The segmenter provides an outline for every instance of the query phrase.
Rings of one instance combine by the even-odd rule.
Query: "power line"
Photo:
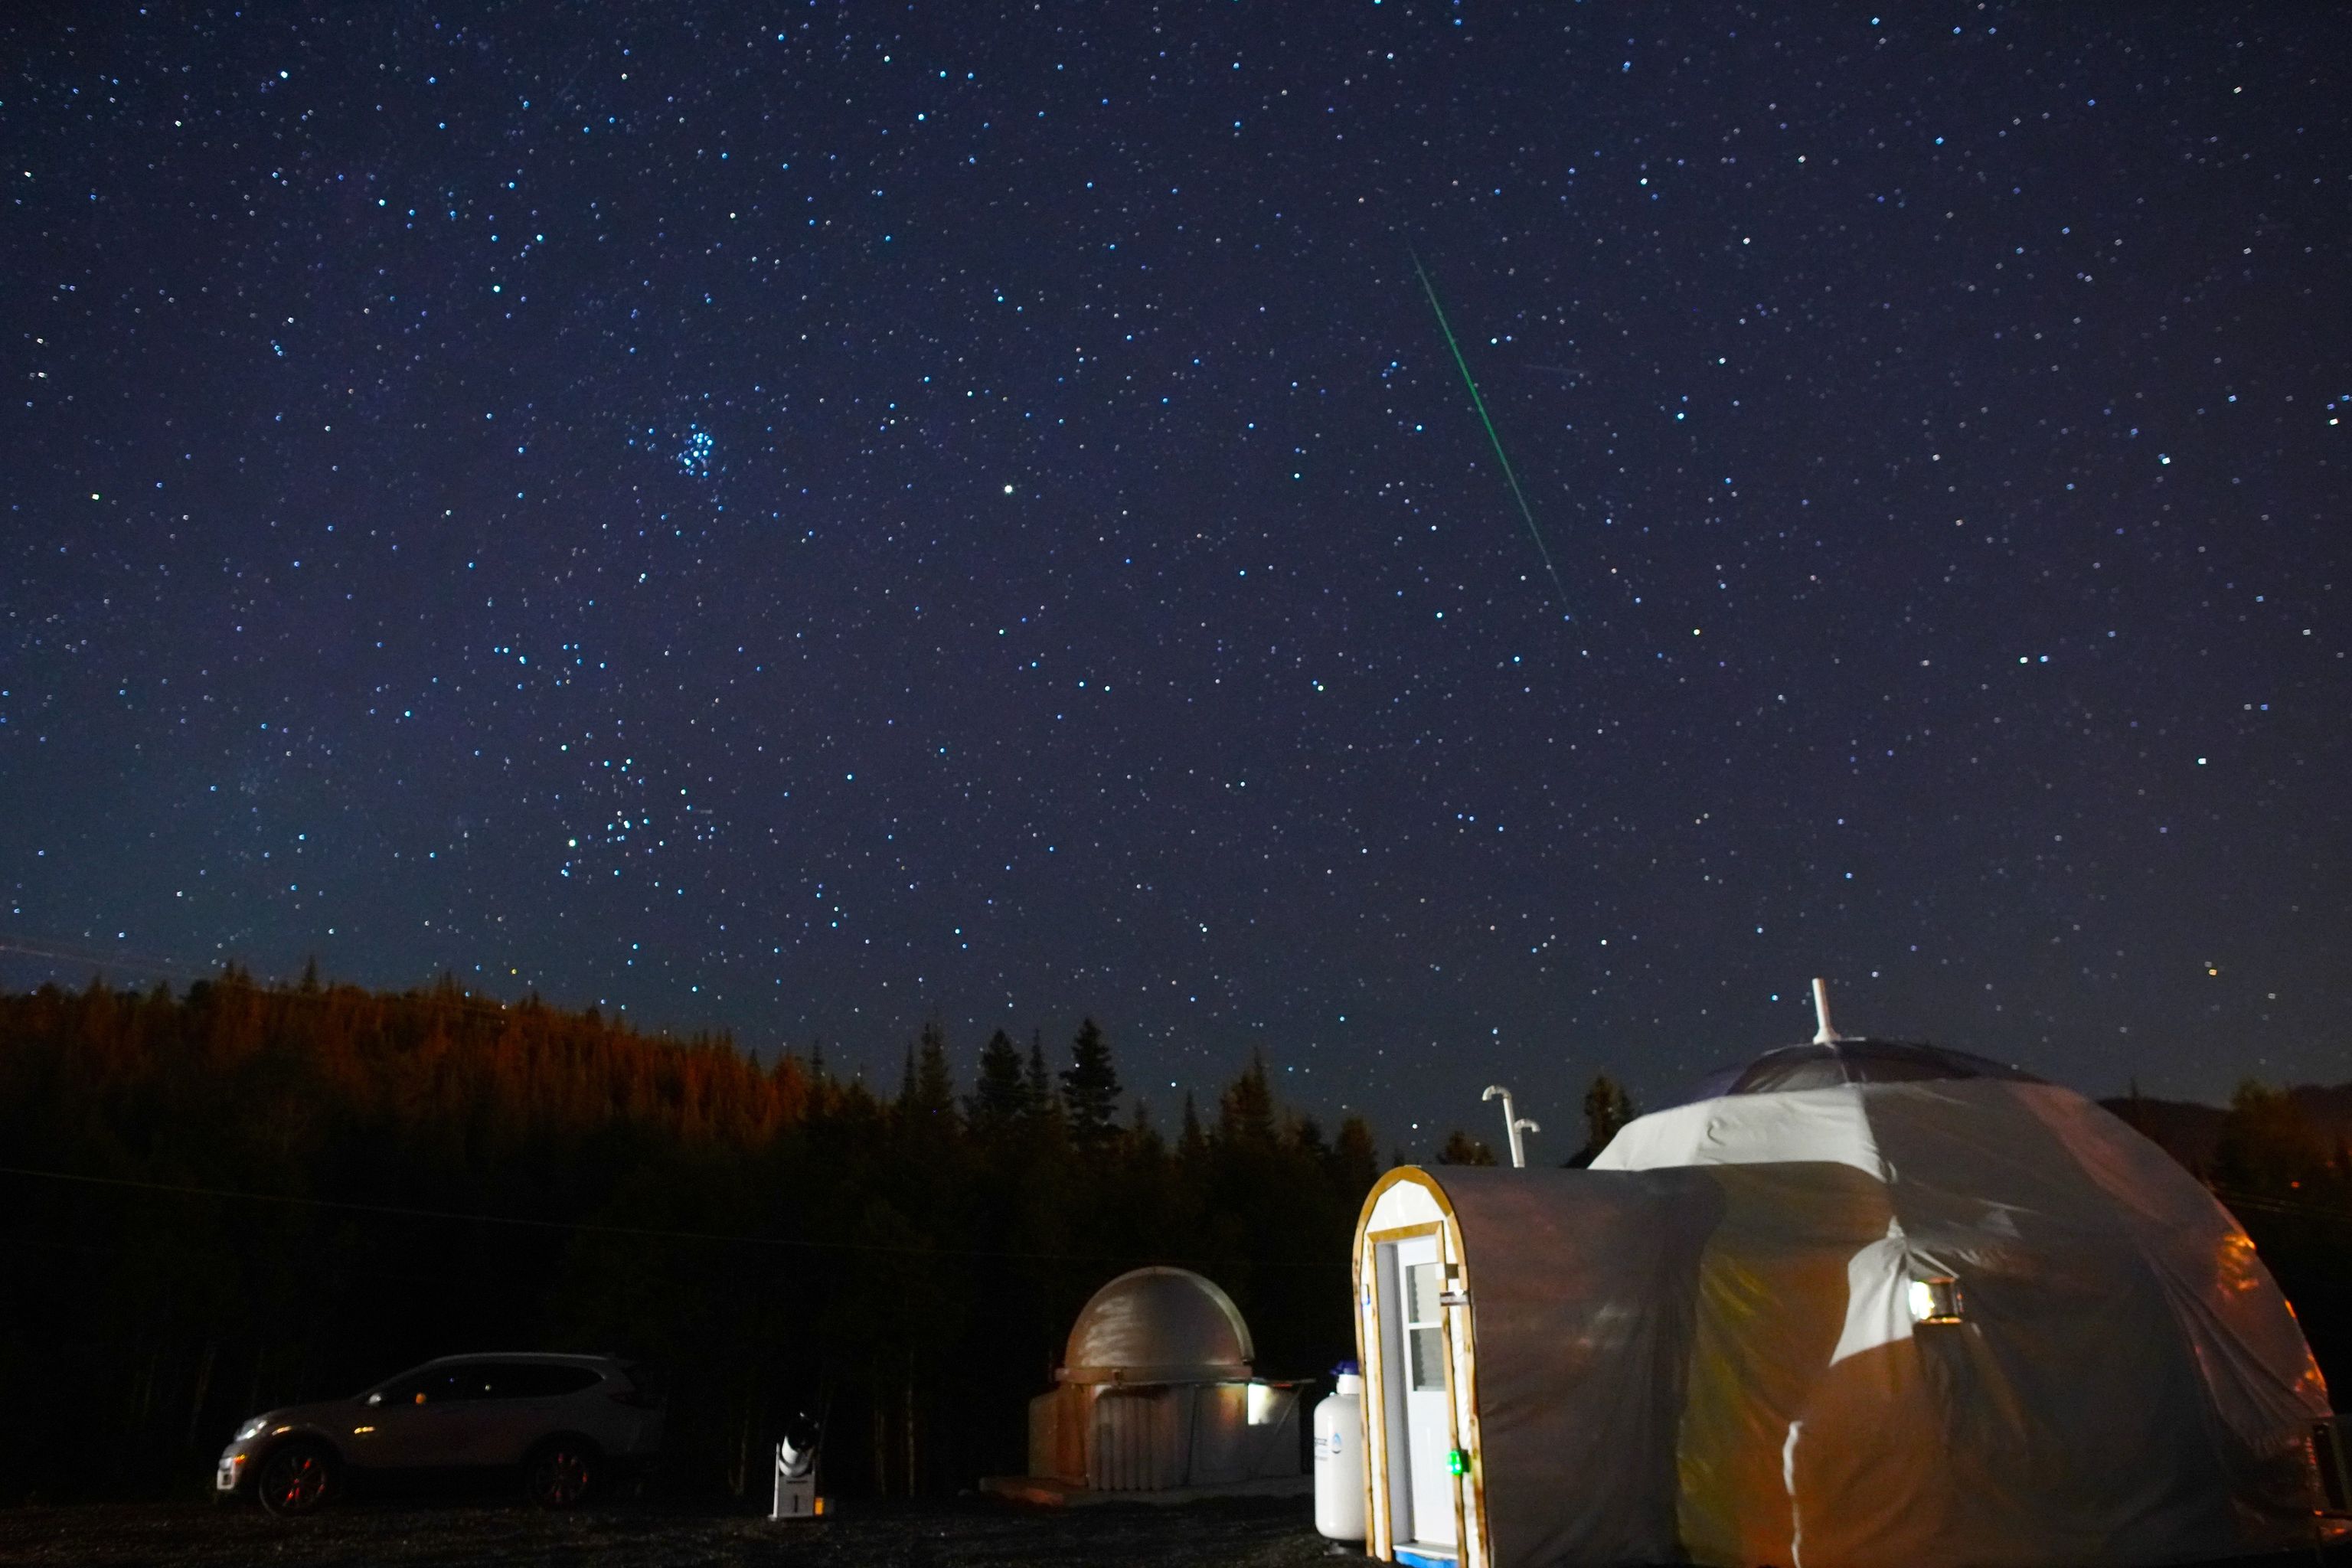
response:
[[[2352,1213],[2318,1205],[2238,1192],[2220,1187],[2209,1187],[2209,1192],[2226,1206],[2233,1209],[2243,1207],[2267,1213],[2326,1220],[2340,1224],[2352,1223]]]
[[[1344,1259],[1325,1263],[1275,1259],[1165,1257],[1158,1254],[1103,1254],[824,1241],[682,1229],[542,1219],[310,1197],[0,1165],[0,1174],[89,1185],[448,1222],[484,1224],[531,1229],[740,1245],[796,1250],[1052,1261],[1131,1263],[1143,1258],[1209,1266],[1261,1268],[1322,1268],[1344,1267]]]

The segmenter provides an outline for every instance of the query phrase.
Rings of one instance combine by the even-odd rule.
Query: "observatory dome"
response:
[[[1714,1098],[1841,1087],[1845,1085],[1985,1079],[2027,1083],[2044,1081],[2022,1070],[1971,1053],[1925,1044],[1844,1037],[1770,1049],[1748,1063],[1711,1071],[1673,1103],[1680,1105]]]
[[[1172,1267],[1148,1267],[1119,1275],[1100,1288],[1080,1311],[1068,1336],[1060,1380],[1078,1384],[1139,1384],[1210,1382],[1250,1378],[1254,1348],[1248,1329],[1234,1304],[1217,1285],[1195,1272]]]

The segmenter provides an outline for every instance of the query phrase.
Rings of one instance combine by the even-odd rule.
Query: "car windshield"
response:
[[[504,1362],[486,1360],[437,1363],[400,1375],[373,1392],[377,1403],[388,1405],[425,1404],[506,1399],[559,1397],[583,1390],[601,1381],[602,1374],[591,1366],[562,1362]]]

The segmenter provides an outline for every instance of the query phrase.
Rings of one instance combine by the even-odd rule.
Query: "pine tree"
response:
[[[1351,1201],[1359,1201],[1381,1173],[1377,1146],[1371,1130],[1360,1115],[1350,1114],[1342,1121],[1328,1163],[1333,1178],[1344,1195]]]
[[[1329,1152],[1319,1123],[1312,1115],[1298,1115],[1290,1121],[1286,1130],[1286,1141],[1298,1152],[1319,1163]]]
[[[1576,1163],[1589,1164],[1637,1112],[1627,1092],[1605,1072],[1597,1076],[1584,1096],[1583,1110],[1588,1128],[1588,1140]]]
[[[1033,1029],[1033,1037],[1026,1066],[1026,1114],[1032,1118],[1044,1117],[1053,1112],[1057,1107],[1051,1077],[1043,1049],[1041,1029]]]
[[[924,1024],[916,1045],[909,1050],[900,1100],[901,1113],[910,1121],[950,1129],[955,1124],[956,1111],[952,1076],[948,1061],[945,1031],[935,1018]]]
[[[1493,1166],[1497,1163],[1492,1149],[1483,1142],[1470,1136],[1458,1128],[1449,1132],[1436,1158],[1436,1163],[1443,1165]]]
[[[1227,1142],[1271,1143],[1275,1131],[1275,1107],[1262,1053],[1254,1049],[1250,1066],[1221,1093],[1219,1107],[1219,1138]]]
[[[966,1100],[967,1118],[975,1128],[1002,1129],[1024,1118],[1032,1110],[1032,1089],[1024,1078],[1023,1057],[1007,1034],[1001,1028],[993,1032],[982,1050],[974,1091]]]
[[[1097,1024],[1090,1016],[1084,1019],[1073,1042],[1072,1066],[1061,1073],[1062,1098],[1074,1142],[1084,1144],[1098,1142],[1115,1130],[1120,1089],[1108,1043]]]
[[[1178,1150],[1180,1157],[1188,1163],[1195,1163],[1206,1151],[1207,1143],[1192,1094],[1188,1089],[1183,1100]]]

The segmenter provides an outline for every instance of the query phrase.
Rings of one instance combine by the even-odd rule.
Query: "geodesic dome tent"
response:
[[[2151,1563],[2230,1557],[2312,1544],[2320,1494],[2308,1441],[2327,1394],[2290,1310],[2240,1227],[2170,1157],[2081,1096],[1983,1059],[1923,1047],[1835,1040],[1772,1053],[1707,1081],[1692,1100],[1631,1122],[1587,1171],[1395,1170],[1373,1190],[1358,1229],[1359,1331],[1367,1379],[1370,1547],[1379,1557],[1476,1564],[1699,1562],[1728,1568]]]
[[[1297,1388],[1253,1375],[1254,1345],[1242,1314],[1223,1289],[1202,1275],[1180,1268],[1152,1267],[1124,1273],[1102,1286],[1078,1313],[1068,1336],[1055,1390],[1031,1400],[1029,1477],[1094,1493],[1151,1492],[1229,1488],[1301,1475]]]

